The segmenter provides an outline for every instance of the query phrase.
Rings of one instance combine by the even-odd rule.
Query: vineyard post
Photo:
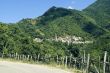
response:
[[[107,55],[107,51],[105,51],[104,58],[103,69],[103,73],[107,72],[105,71],[106,67],[106,63]]]
[[[90,58],[90,54],[88,54],[87,63],[86,73],[89,73],[89,66]]]

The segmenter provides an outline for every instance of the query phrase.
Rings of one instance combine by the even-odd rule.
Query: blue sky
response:
[[[11,23],[16,22],[24,18],[33,18],[37,17],[41,15],[47,10],[51,7],[54,6],[59,7],[70,8],[74,9],[81,10],[85,8],[97,0],[0,0],[0,22],[2,22]]]

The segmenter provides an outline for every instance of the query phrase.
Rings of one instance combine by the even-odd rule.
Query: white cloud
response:
[[[71,6],[68,6],[68,9],[75,9]]]

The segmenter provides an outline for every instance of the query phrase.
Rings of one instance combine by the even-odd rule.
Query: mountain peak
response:
[[[52,7],[45,12],[41,17],[41,19],[42,17],[41,22],[45,22],[52,21],[55,19],[60,18],[58,17],[62,17],[73,14],[73,11],[72,10],[60,7],[56,7],[54,6]]]
[[[53,6],[49,9],[56,9],[58,7],[55,6]]]
[[[43,16],[56,15],[60,15],[58,14],[62,15],[62,14],[66,15],[71,14],[71,10],[65,8],[52,6],[51,8],[47,10],[48,11],[44,13]]]

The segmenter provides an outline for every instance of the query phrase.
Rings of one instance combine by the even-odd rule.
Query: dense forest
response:
[[[83,50],[87,51],[87,52],[92,54],[93,57],[96,57],[96,55],[101,55],[103,51],[108,51],[109,55],[110,53],[110,11],[110,0],[97,0],[97,1],[85,9],[81,11],[76,10],[72,9],[67,9],[59,7],[55,7],[55,6],[52,7],[48,10],[43,15],[33,19],[30,18],[24,19],[16,23],[0,23],[0,53],[8,54],[10,53],[14,53],[16,52],[20,54],[31,55],[36,55],[40,53],[41,55],[50,54],[54,56],[58,55],[63,56],[72,54],[76,57],[80,56],[81,54],[80,52]],[[45,39],[53,38],[57,35],[58,37],[71,36],[75,36],[83,38],[83,42],[85,40],[93,41],[93,43],[79,44],[74,44],[70,43],[68,46],[68,43],[63,43],[59,41],[60,42],[53,41],[49,41]],[[33,40],[36,38],[43,39],[43,41],[41,42],[37,42]]]

